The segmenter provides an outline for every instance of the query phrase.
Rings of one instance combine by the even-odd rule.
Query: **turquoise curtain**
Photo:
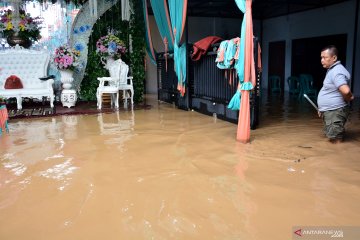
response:
[[[186,73],[186,65],[187,61],[186,52],[186,43],[181,44],[181,38],[182,38],[185,26],[187,11],[187,0],[170,0],[169,3],[170,14],[172,30],[173,30],[175,40],[174,41],[174,59],[175,71],[177,75],[178,79],[178,89],[183,97],[185,93]]]
[[[241,90],[250,90],[253,88],[253,84],[250,82],[244,82],[245,60],[245,51],[246,45],[245,41],[246,37],[246,0],[235,0],[236,3],[239,9],[244,13],[243,18],[241,29],[241,33],[240,48],[239,57],[234,66],[238,74],[240,87],[238,87],[237,91],[232,98],[229,103],[228,108],[229,108],[233,110],[239,110],[240,108]]]
[[[241,30],[240,51],[238,60],[235,64],[235,66],[234,66],[237,72],[239,79],[240,83],[243,83],[244,81],[244,75],[245,55],[245,44],[246,24],[246,16],[245,18],[246,10],[246,0],[235,0],[236,3],[239,9],[244,13],[243,18],[241,29]]]
[[[164,42],[167,41],[167,45],[165,51],[173,51],[174,49],[173,37],[171,29],[171,25],[169,17],[168,9],[167,7],[166,0],[150,0],[156,22],[161,36]]]
[[[235,63],[234,68],[235,68],[238,75],[239,80],[239,84],[243,84],[244,82],[244,75],[245,55],[245,44],[246,24],[246,20],[245,16],[246,8],[246,0],[235,0],[236,3],[239,9],[244,13],[243,18],[241,29],[240,44],[240,50],[238,59]],[[234,110],[240,110],[240,105],[241,95],[240,88],[239,86],[236,92],[232,98],[229,103],[228,108]]]
[[[146,50],[147,52],[149,57],[150,57],[151,62],[156,65],[156,58],[155,53],[152,42],[151,33],[149,25],[148,13],[147,8],[147,0],[144,0],[142,1],[143,5],[143,9],[145,28],[145,32]]]

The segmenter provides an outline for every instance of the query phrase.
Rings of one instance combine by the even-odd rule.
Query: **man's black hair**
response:
[[[336,46],[332,45],[329,45],[325,47],[320,51],[322,52],[328,50],[332,57],[333,56],[338,56],[338,48],[337,50]]]

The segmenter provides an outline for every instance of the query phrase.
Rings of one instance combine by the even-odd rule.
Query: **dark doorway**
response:
[[[285,69],[285,48],[286,42],[284,41],[278,41],[276,42],[270,42],[269,45],[269,61],[268,80],[272,76],[279,76],[280,78],[280,94],[282,95],[283,94],[285,83],[284,85]],[[272,84],[269,80],[268,84],[268,88],[269,94],[272,94],[274,89],[272,89]]]
[[[338,48],[339,52],[338,58],[345,67],[346,63],[347,34],[340,34],[338,35],[333,35],[318,37],[311,38],[297,39],[292,41],[292,75],[297,76],[300,74],[312,74],[314,81],[314,87],[319,91],[322,86],[322,83],[326,73],[326,69],[323,68],[320,61],[321,50],[328,45],[334,45]]]

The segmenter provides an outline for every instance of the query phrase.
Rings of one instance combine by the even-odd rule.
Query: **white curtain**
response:
[[[130,7],[129,0],[121,0],[121,8],[122,16],[122,20],[126,20],[129,21],[130,17]]]
[[[98,13],[97,12],[97,0],[89,0],[89,3],[90,13],[93,18],[97,18]]]

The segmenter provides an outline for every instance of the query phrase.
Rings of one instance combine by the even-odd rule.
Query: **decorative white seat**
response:
[[[115,105],[115,108],[119,108],[119,87],[120,81],[121,65],[121,61],[120,59],[115,61],[110,65],[108,67],[110,77],[100,77],[97,79],[101,82],[99,82],[99,86],[97,89],[96,98],[97,96],[97,105],[98,109],[102,109],[102,94],[107,93],[111,94],[111,106]],[[108,85],[104,85],[107,81]]]
[[[47,51],[41,51],[24,49],[17,46],[17,47],[4,51],[0,51],[0,95],[6,98],[10,98],[13,97],[17,99],[17,108],[22,110],[22,99],[26,97],[31,98],[35,98],[41,100],[45,97],[50,99],[50,107],[54,107],[54,97],[53,84],[54,80],[52,79],[45,81],[40,80],[39,78],[46,76],[48,68],[50,56]],[[10,75],[14,75],[20,78],[23,86],[21,89],[5,89],[4,87],[6,80]]]
[[[121,61],[121,68],[120,79],[119,90],[123,90],[124,108],[128,107],[127,106],[127,101],[129,97],[131,99],[131,104],[133,107],[133,97],[134,93],[133,82],[133,78],[132,76],[128,76],[129,68],[129,67],[125,62]],[[129,96],[129,90],[131,95]]]
[[[105,92],[111,94],[111,105],[118,109],[119,97],[119,90],[123,90],[124,107],[127,107],[127,99],[131,97],[131,103],[133,106],[133,95],[134,93],[132,77],[128,77],[129,68],[127,64],[125,64],[120,58],[107,66],[109,71],[110,77],[99,77],[98,80],[100,81],[99,86],[97,89],[97,105],[98,109],[102,109],[102,96]],[[132,94],[129,96],[128,90]],[[108,85],[104,84],[108,81]]]

